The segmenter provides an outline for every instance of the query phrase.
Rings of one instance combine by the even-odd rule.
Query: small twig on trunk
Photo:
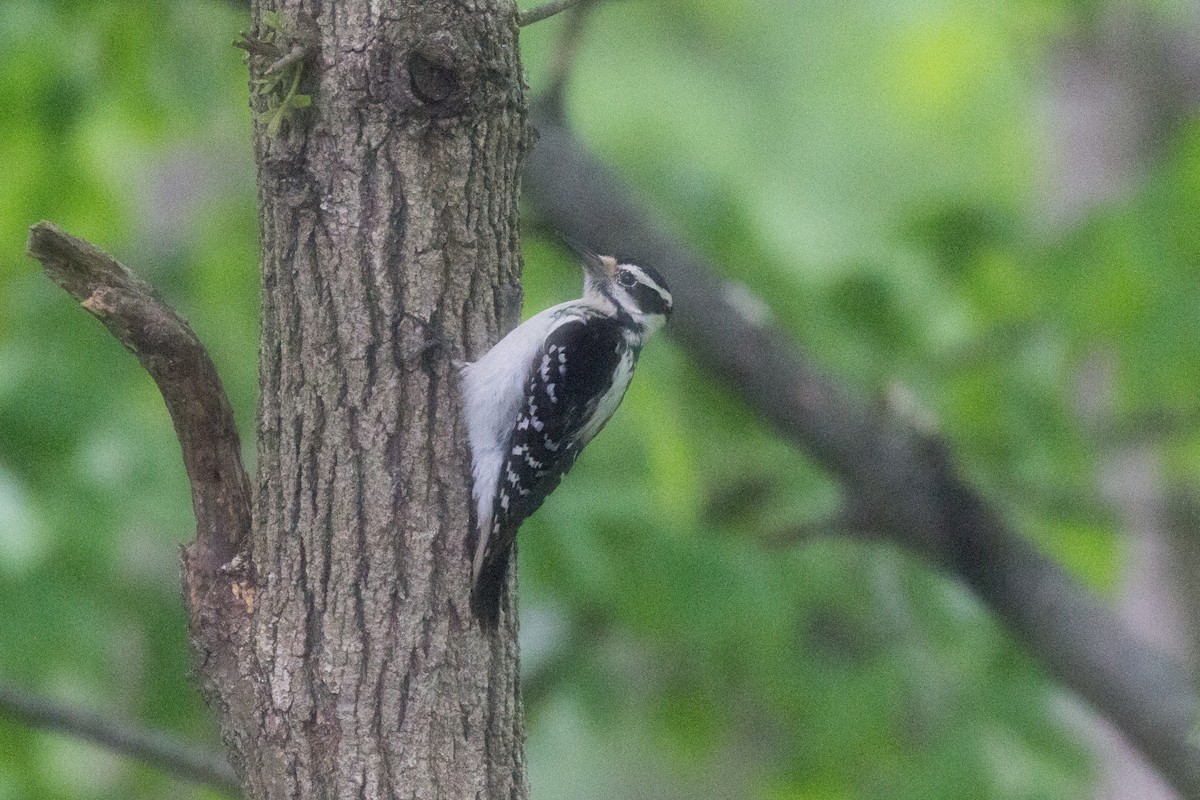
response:
[[[239,795],[239,787],[232,769],[222,756],[203,752],[167,732],[150,730],[115,719],[108,715],[83,710],[64,703],[33,695],[0,682],[0,714],[20,721],[34,728],[60,732],[83,739],[120,754],[143,761],[178,778],[205,785],[234,796]]]
[[[544,4],[519,13],[519,26],[524,27],[551,17],[581,2],[581,0],[553,0]]]
[[[303,61],[311,56],[311,52],[309,47],[302,43],[295,43],[287,53],[267,67],[266,72],[267,75],[277,74],[293,64]]]

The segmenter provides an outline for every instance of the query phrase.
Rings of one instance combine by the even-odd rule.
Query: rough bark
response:
[[[452,359],[483,352],[517,317],[520,305],[517,212],[520,166],[528,138],[518,51],[516,10],[511,2],[351,2],[325,6],[289,0],[278,5],[284,33],[310,35],[299,89],[313,97],[313,107],[291,112],[276,136],[262,122],[266,98],[255,96],[262,269],[258,466],[252,535],[248,556],[236,565],[240,617],[207,614],[221,635],[200,631],[203,675],[248,794],[255,798],[311,797],[518,798],[526,796],[514,615],[509,608],[497,635],[484,636],[468,611],[469,466]],[[260,4],[255,6],[257,33],[264,35]]]

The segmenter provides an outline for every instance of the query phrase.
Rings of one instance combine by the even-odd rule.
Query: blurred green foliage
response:
[[[638,186],[666,221],[767,302],[776,320],[845,381],[880,400],[900,385],[934,415],[972,477],[1032,539],[1100,593],[1113,588],[1122,562],[1115,522],[1098,501],[1095,473],[1108,433],[1154,424],[1171,478],[1194,484],[1200,474],[1200,338],[1193,335],[1200,312],[1200,125],[1171,137],[1147,178],[1063,231],[1040,223],[1044,131],[1037,116],[1039,80],[1055,41],[1099,12],[1097,2],[930,0],[813,3],[657,0],[604,5],[593,13],[571,84],[569,114],[583,136]],[[667,340],[651,345],[620,413],[522,535],[521,564],[531,777],[535,798],[716,797],[798,800],[1088,797],[1094,769],[1086,748],[1060,718],[1061,693],[961,587],[892,549],[821,535],[839,506],[838,486],[762,425]],[[246,24],[244,8],[216,0],[7,1],[0,5],[0,557],[0,677],[97,709],[111,709],[215,748],[215,729],[191,684],[177,577],[177,545],[191,536],[191,510],[174,435],[155,388],[132,359],[21,255],[27,226],[46,217],[112,251],[158,287],[191,321],[218,363],[252,453],[257,351],[256,212],[245,68],[230,43]],[[0,798],[211,796],[85,745],[0,720]],[[526,241],[527,312],[576,295],[580,275],[544,242]],[[1098,359],[1111,371],[1112,406],[1101,431],[1080,422],[1080,379]],[[541,87],[560,19],[523,30],[522,45],[532,88]]]

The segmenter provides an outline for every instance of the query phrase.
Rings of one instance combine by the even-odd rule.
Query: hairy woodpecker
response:
[[[510,556],[519,526],[542,505],[573,465],[581,450],[596,436],[612,416],[627,390],[643,343],[662,326],[672,311],[672,296],[661,276],[653,268],[637,266],[575,248],[586,270],[582,298],[548,308],[519,325],[476,362],[461,365],[465,411],[472,457],[473,491],[477,523],[474,539],[471,605],[484,628],[495,628]]]

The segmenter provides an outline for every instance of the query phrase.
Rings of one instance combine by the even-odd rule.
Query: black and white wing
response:
[[[579,453],[609,419],[627,388],[636,354],[631,351],[617,321],[598,315],[571,316],[551,330],[534,362],[501,471],[495,495],[490,531],[482,531],[475,553],[472,607],[478,619],[491,626],[496,624],[512,546],[520,524],[540,507],[571,467]]]

